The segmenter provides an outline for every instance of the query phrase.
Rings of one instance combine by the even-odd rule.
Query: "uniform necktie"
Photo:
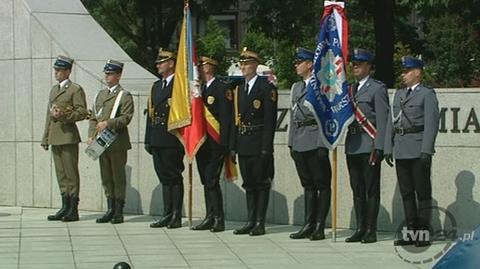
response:
[[[165,79],[163,79],[162,85],[162,89],[165,89],[167,86],[167,80]]]
[[[406,97],[407,97],[411,94],[412,90],[413,89],[409,88],[407,90]]]
[[[355,96],[358,91],[359,86],[359,82],[357,82],[353,85],[352,90],[352,95]]]
[[[249,85],[247,82],[245,85],[245,91],[247,94],[248,96],[249,92]]]

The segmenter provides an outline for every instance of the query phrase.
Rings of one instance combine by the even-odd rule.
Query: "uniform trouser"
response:
[[[327,149],[323,148],[320,148],[312,150],[303,152],[294,151],[296,150],[291,151],[291,156],[294,161],[296,168],[298,174],[300,179],[301,185],[307,190],[318,190],[322,191],[331,189],[331,167],[329,157],[329,153]]]
[[[127,150],[119,150],[113,151],[108,149],[99,157],[100,163],[100,168],[102,183],[106,197],[109,198],[113,198],[119,200],[125,200],[126,190],[126,175],[125,168],[127,160]]]
[[[78,144],[67,144],[65,145],[52,145],[52,150],[55,167],[57,178],[58,183],[60,191],[68,195],[76,195],[78,198],[79,190],[79,181],[78,160],[79,148]]]
[[[369,164],[370,153],[363,154],[357,154],[349,155],[348,153],[346,157],[348,170],[350,177],[350,183],[354,198],[360,200],[365,201],[371,198],[378,199],[380,198],[380,170],[381,164],[380,162],[373,166]]]
[[[273,154],[266,155],[239,155],[239,162],[240,170],[243,181],[242,187],[247,191],[251,191],[268,190],[271,188],[271,181],[273,180],[274,172],[274,165]]]
[[[427,163],[422,162],[419,158],[414,159],[395,159],[396,167],[396,171],[399,187],[403,202],[407,222],[417,222],[419,217],[425,216],[424,225],[428,225],[430,220],[431,210],[432,189],[431,184],[431,162]],[[420,212],[416,209],[423,210],[426,212]]]
[[[183,178],[182,173],[184,169],[183,159],[184,157],[184,152],[183,148],[177,147],[152,147],[152,152],[154,167],[156,173],[158,178],[162,185],[166,186],[170,186],[179,185],[183,184]]]
[[[196,155],[196,160],[199,173],[202,185],[208,188],[212,188],[219,184],[220,175],[224,164],[224,153],[219,150],[212,150],[205,145],[201,147]]]

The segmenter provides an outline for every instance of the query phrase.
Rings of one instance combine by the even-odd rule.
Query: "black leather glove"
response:
[[[393,156],[393,154],[385,154],[384,157],[386,163],[391,167],[395,166],[394,165]]]
[[[234,164],[238,163],[236,161],[236,151],[232,150],[230,150],[229,154],[230,158]]]
[[[148,154],[149,153],[151,156],[152,154],[152,150],[150,144],[144,144],[144,147]]]
[[[376,149],[375,152],[377,159],[377,163],[380,163],[382,161],[384,157],[383,150]]]
[[[422,152],[420,156],[420,161],[421,161],[423,165],[428,166],[430,166],[431,165],[432,155],[428,154],[429,153],[424,153]]]

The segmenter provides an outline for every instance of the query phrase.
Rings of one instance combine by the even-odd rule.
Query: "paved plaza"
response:
[[[333,243],[329,235],[327,240],[313,242],[308,240],[290,240],[288,235],[300,227],[285,225],[269,225],[265,236],[256,237],[233,235],[232,230],[241,226],[239,222],[227,222],[227,231],[220,233],[213,233],[206,231],[192,231],[187,227],[176,229],[153,229],[148,226],[156,217],[140,215],[127,215],[125,223],[117,225],[107,224],[96,224],[94,220],[102,214],[98,212],[81,212],[80,222],[67,223],[46,221],[46,216],[55,210],[40,208],[0,207],[0,269],[111,269],[116,262],[126,261],[136,269],[171,268],[217,268],[238,269],[243,268],[260,269],[273,268],[277,269],[288,268],[298,269],[305,268],[387,268],[391,269],[408,268],[432,268],[433,262],[415,265],[402,260],[399,255],[411,261],[415,260],[417,254],[396,252],[392,243],[394,235],[390,233],[379,233],[379,242],[374,244],[344,243],[344,238],[352,232],[340,229],[337,233],[337,242]],[[432,247],[430,254],[421,253],[426,257],[435,255],[437,251]]]

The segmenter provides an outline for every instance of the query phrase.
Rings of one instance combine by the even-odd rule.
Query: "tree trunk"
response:
[[[394,62],[393,64],[394,48],[394,0],[375,0],[374,13],[374,22],[376,46],[376,60],[375,77],[385,83],[389,87],[393,87],[395,81],[394,72]]]

